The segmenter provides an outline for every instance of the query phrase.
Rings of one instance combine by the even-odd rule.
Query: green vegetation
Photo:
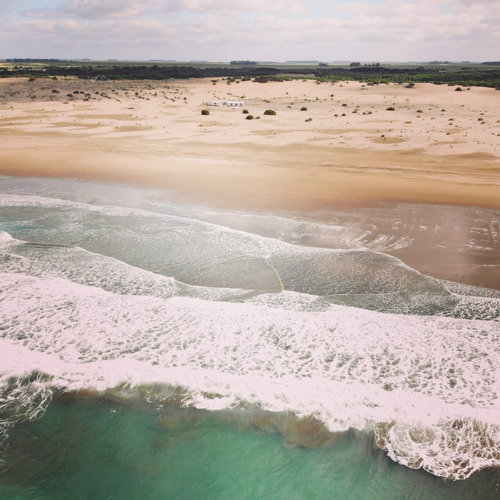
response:
[[[307,111],[308,109],[308,108],[304,106],[305,107],[301,107],[300,111]]]
[[[249,66],[253,65],[257,65],[257,63],[256,61],[246,60],[243,60],[239,61],[232,61],[231,60],[230,65]]]
[[[242,113],[245,114],[249,114],[249,111],[247,109],[243,109]]]
[[[395,108],[391,106],[385,109],[388,111],[395,111]]]
[[[276,115],[276,111],[271,109],[266,109],[268,110],[265,110],[263,114],[266,115]]]
[[[209,115],[210,113],[208,109],[202,109],[201,111],[201,115]]]
[[[326,82],[331,83],[350,81],[359,81],[369,85],[381,85],[391,83],[403,84],[409,89],[422,82],[464,87],[479,86],[500,88],[500,65],[496,62],[479,64],[469,63],[441,63],[437,62],[418,65],[414,64],[386,64],[382,66],[378,63],[366,65],[303,63],[263,63],[253,64],[253,61],[232,61],[232,64],[214,63],[200,63],[158,62],[147,64],[140,62],[129,62],[120,65],[115,61],[68,61],[23,59],[0,62],[0,77],[15,77],[41,78],[74,77],[84,79],[109,80],[161,80],[195,78],[213,78],[212,83],[216,84],[215,78],[226,78],[228,83],[252,79],[256,82],[264,83],[294,79],[312,79],[320,83]]]
[[[249,113],[246,117],[247,120],[253,120],[254,118],[254,116],[250,114]]]

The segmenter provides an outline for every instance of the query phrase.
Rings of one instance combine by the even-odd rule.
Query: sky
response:
[[[483,62],[500,59],[500,0],[363,0],[352,2],[341,0],[0,0],[0,58],[37,58],[147,60],[153,59],[187,61],[197,60],[222,61],[240,60],[277,61],[299,60],[381,62],[427,61],[438,60]]]

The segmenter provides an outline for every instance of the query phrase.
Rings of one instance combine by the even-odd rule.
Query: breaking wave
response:
[[[307,224],[307,239],[303,224],[284,217],[270,219],[265,236],[261,217],[257,233],[222,224],[228,215],[211,216],[213,221],[140,209],[98,205],[40,196],[11,194],[0,197],[0,386],[0,432],[7,434],[10,425],[40,415],[55,392],[88,391],[120,397],[144,397],[158,405],[175,397],[181,404],[211,410],[251,408],[272,412],[291,412],[300,417],[315,417],[332,433],[352,429],[375,433],[377,443],[396,462],[453,479],[465,479],[478,469],[500,465],[500,384],[497,373],[500,365],[500,298],[496,291],[456,285],[426,276],[378,250],[359,245],[361,233],[333,230],[328,234],[342,235],[346,248],[331,249],[303,245],[325,230]],[[289,233],[292,226],[297,244],[279,237],[280,230]]]

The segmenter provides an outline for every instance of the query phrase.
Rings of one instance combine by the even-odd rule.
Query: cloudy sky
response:
[[[0,0],[0,57],[120,59],[143,60],[160,59],[227,61],[238,59],[284,61],[288,60],[353,61],[427,61],[431,60],[472,61],[500,60],[500,0],[361,0],[353,2],[342,0]]]

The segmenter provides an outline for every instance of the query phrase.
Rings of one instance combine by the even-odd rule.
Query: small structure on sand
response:
[[[231,107],[242,107],[244,106],[244,102],[242,101],[228,101],[224,102],[224,105]]]

